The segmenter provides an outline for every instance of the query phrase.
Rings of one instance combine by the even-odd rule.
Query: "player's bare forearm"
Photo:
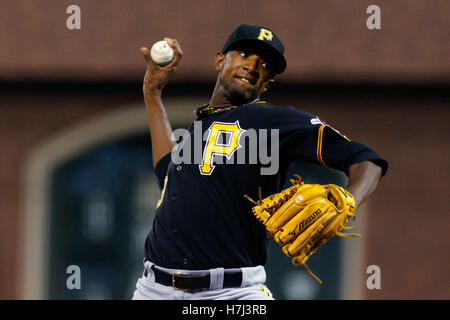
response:
[[[154,63],[149,52],[151,51],[144,47],[140,50],[143,55],[147,65],[147,69],[145,74],[143,86],[143,91],[147,112],[152,143],[153,161],[153,165],[156,166],[160,159],[171,152],[176,143],[172,138],[172,129],[165,109],[161,97],[162,91],[169,81],[175,74],[176,68],[183,54],[178,42],[174,39],[165,38],[166,43],[174,50],[174,55],[173,59],[168,65],[160,66]]]
[[[161,98],[161,94],[156,92],[146,91],[144,87],[144,96],[147,112],[148,121],[152,144],[153,165],[156,166],[156,165],[162,157],[171,152],[176,143],[172,139],[172,129],[165,109]]]
[[[349,171],[349,181],[348,185],[346,189],[354,196],[356,204],[358,207],[373,193],[376,188],[382,172],[381,168],[377,165],[370,161],[364,161],[350,166]]]

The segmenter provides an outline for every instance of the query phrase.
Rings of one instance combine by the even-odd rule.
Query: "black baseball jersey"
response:
[[[262,191],[262,197],[279,192],[284,183],[286,169],[291,163],[299,159],[312,163],[337,169],[347,173],[352,164],[368,160],[380,166],[384,175],[387,170],[387,162],[379,157],[377,153],[364,145],[350,140],[315,116],[287,105],[274,106],[267,102],[258,100],[248,104],[229,108],[207,107],[208,113],[188,129],[189,133],[179,143],[184,162],[176,161],[168,154],[157,163],[155,171],[163,191],[157,206],[153,227],[146,240],[146,258],[159,266],[178,269],[197,269],[250,267],[265,264],[267,252],[267,238],[265,229],[254,217],[251,209],[253,204],[244,198],[245,193],[254,199],[258,199],[258,186]],[[194,134],[201,130],[201,139]]]

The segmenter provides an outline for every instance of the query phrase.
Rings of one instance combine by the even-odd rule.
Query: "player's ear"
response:
[[[216,63],[216,69],[219,73],[222,69],[223,63],[225,59],[225,55],[219,52],[217,52],[215,61]]]

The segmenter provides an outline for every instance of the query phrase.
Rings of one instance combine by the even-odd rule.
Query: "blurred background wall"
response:
[[[449,1],[343,1],[153,1],[21,1],[3,0],[0,6],[0,299],[36,298],[129,299],[142,269],[143,241],[151,226],[155,203],[160,193],[152,172],[151,150],[141,89],[146,66],[138,48],[151,45],[166,36],[176,38],[185,53],[173,80],[163,92],[173,127],[187,127],[193,119],[192,110],[209,101],[216,79],[214,56],[234,28],[243,23],[263,25],[271,28],[285,43],[288,67],[265,97],[274,104],[289,104],[315,114],[354,140],[367,144],[389,161],[390,168],[374,195],[360,208],[362,239],[332,240],[327,253],[312,262],[326,280],[320,289],[301,276],[303,271],[292,269],[288,260],[280,256],[280,264],[269,263],[269,282],[278,297],[288,299],[449,299],[449,232],[449,92],[450,76],[448,18]],[[81,8],[81,30],[68,30],[66,8],[74,3]],[[68,265],[81,266],[82,290],[67,290]],[[366,25],[368,6],[374,4],[381,8],[381,30],[369,30]],[[378,265],[381,271],[381,289],[368,289],[366,282],[369,265]],[[328,171],[324,177],[342,182],[346,178]],[[317,168],[305,168],[318,175],[325,175]]]

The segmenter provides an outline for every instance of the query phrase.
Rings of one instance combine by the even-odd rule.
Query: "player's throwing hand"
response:
[[[147,68],[144,80],[143,91],[144,89],[144,94],[149,93],[156,93],[160,94],[162,90],[173,77],[175,75],[176,67],[183,55],[182,50],[176,39],[163,38],[174,51],[174,56],[171,62],[164,66],[160,66],[153,62],[151,57],[150,50],[146,47],[142,47],[140,50],[143,55],[147,65]]]

